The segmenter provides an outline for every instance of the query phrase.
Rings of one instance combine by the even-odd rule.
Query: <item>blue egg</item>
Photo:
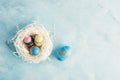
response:
[[[37,56],[40,52],[40,48],[36,46],[34,46],[30,48],[30,51],[32,55]]]
[[[71,47],[69,46],[64,46],[60,48],[59,48],[57,52],[57,56],[56,56],[58,60],[62,61],[68,58],[71,54]]]

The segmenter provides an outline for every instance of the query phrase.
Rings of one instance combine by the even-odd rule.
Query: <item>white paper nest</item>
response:
[[[19,56],[20,56],[24,59],[23,60],[27,61],[31,63],[39,63],[41,61],[46,60],[51,53],[53,45],[52,44],[49,34],[45,28],[43,27],[45,26],[43,26],[38,23],[33,23],[20,30],[18,32],[15,36],[16,36],[16,38],[14,42],[14,45]],[[24,37],[27,35],[35,35],[33,34],[38,34],[43,35],[44,39],[44,43],[42,44],[41,49],[40,55],[36,56],[31,55],[24,42],[23,41]]]

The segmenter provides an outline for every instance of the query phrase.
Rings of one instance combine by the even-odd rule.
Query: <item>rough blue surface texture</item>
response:
[[[120,1],[118,0],[0,0],[0,80],[120,80],[120,5]],[[45,27],[50,33],[53,32],[53,26],[55,26],[55,34],[52,40],[54,45],[54,49],[52,55],[50,56],[51,60],[50,61],[46,60],[39,64],[30,64],[25,62],[11,54],[11,51],[6,44],[6,40],[7,40],[16,33],[17,29],[16,28],[17,24],[21,28],[32,21],[36,19],[37,17],[41,23],[45,25]],[[71,45],[72,47],[72,53],[70,57],[69,58],[62,62],[58,61],[54,56],[56,52],[57,47],[58,47],[66,44]]]

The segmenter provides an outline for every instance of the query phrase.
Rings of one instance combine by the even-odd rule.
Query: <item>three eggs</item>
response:
[[[29,49],[30,53],[34,56],[35,56],[39,55],[41,50],[40,49],[41,45],[42,47],[43,41],[43,36],[36,34],[33,36],[25,36],[23,40],[23,41],[27,46]]]

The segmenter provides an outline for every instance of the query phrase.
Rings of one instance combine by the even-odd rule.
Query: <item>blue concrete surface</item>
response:
[[[118,0],[0,0],[0,80],[120,80],[120,75],[119,77],[120,71],[120,4],[119,6],[120,1]],[[23,61],[19,58],[18,58],[13,55],[12,55],[11,51],[6,44],[6,42],[10,37],[14,36],[17,31],[16,26],[20,26],[20,28],[21,28],[30,23],[35,19],[39,19],[40,22],[44,25],[47,30],[51,33],[53,32],[53,25],[55,28],[55,36],[53,36],[52,40],[54,45],[54,49],[50,57],[52,59],[49,61],[47,60],[42,62],[39,64],[30,64]],[[58,47],[67,44],[72,46],[72,53],[70,57],[64,61],[62,62],[58,61],[55,57],[56,51]]]

